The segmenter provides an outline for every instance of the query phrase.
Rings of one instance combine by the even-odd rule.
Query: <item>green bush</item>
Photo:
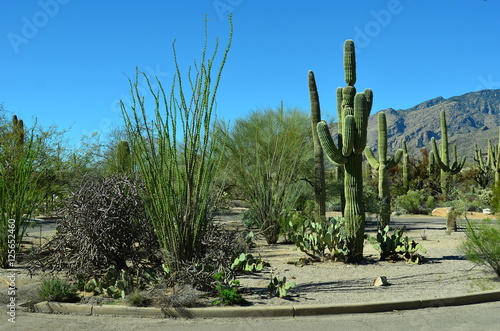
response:
[[[491,221],[490,219],[485,219],[479,221],[467,220],[466,231],[465,230],[466,236],[459,250],[465,255],[467,259],[476,264],[490,266],[499,278],[500,276],[500,223]]]
[[[47,301],[70,302],[76,302],[80,300],[78,295],[74,286],[65,281],[55,278],[50,278],[46,279],[43,279],[41,286],[39,290],[39,294],[42,299]]]
[[[413,214],[419,214],[425,211],[422,207],[426,199],[422,191],[410,191],[406,195],[398,196],[394,201],[395,207],[396,205],[396,210],[404,210],[408,213]]]

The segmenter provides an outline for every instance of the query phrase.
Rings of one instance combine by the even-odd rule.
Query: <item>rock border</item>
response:
[[[179,307],[173,308],[132,307],[120,305],[92,305],[51,302],[45,301],[32,305],[31,311],[39,313],[82,314],[87,316],[96,315],[161,318],[249,318],[272,317],[290,317],[341,314],[370,313],[429,308],[475,304],[496,301],[500,301],[500,290],[468,294],[460,296],[401,301],[379,302],[356,304],[316,305],[264,306],[254,307],[222,307],[188,308]]]

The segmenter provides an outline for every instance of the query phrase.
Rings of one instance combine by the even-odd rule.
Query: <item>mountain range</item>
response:
[[[477,144],[484,154],[487,150],[488,138],[496,145],[498,141],[500,122],[500,89],[494,90],[482,90],[448,98],[439,97],[426,101],[407,109],[394,109],[390,108],[382,110],[386,115],[388,135],[388,150],[392,153],[401,146],[402,140],[406,141],[410,156],[420,157],[419,149],[426,147],[431,151],[431,137],[435,138],[440,147],[441,134],[440,115],[441,109],[446,111],[448,134],[448,141],[451,145],[456,144],[458,157],[467,156],[468,162],[472,162],[474,153],[474,145]],[[378,142],[378,128],[377,113],[370,115],[368,127],[367,145],[376,151]],[[453,158],[450,147],[450,159]]]

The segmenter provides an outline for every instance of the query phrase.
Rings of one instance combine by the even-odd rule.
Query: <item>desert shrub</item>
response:
[[[491,267],[498,277],[500,277],[500,223],[491,221],[490,219],[487,219],[476,221],[466,219],[466,236],[460,248],[460,251],[465,254],[466,258],[472,262],[481,265],[485,265]]]
[[[214,279],[214,275],[219,274],[223,275],[227,284],[235,278],[234,270],[231,267],[236,257],[240,256],[241,252],[248,252],[248,247],[243,237],[236,231],[224,229],[223,226],[216,223],[211,223],[208,228],[202,243],[202,250],[199,258],[182,262],[182,268],[178,270],[171,270],[166,281],[167,286],[179,285],[179,284],[192,286],[198,290],[213,292],[218,283]]]
[[[158,248],[158,243],[149,219],[147,218],[142,197],[143,187],[139,180],[122,175],[117,174],[98,181],[84,181],[74,194],[67,199],[63,213],[64,217],[54,238],[41,248],[37,255],[33,257],[30,264],[34,267],[38,267],[44,270],[67,270],[71,275],[90,278],[113,266],[117,269],[139,268],[143,259],[149,257],[153,257]]]
[[[425,209],[421,206],[423,206],[426,199],[422,191],[413,191],[409,190],[406,195],[399,196],[394,199],[394,203],[396,207],[396,210],[404,210],[408,213],[413,214],[419,214],[425,212]]]
[[[79,301],[79,297],[74,286],[70,284],[66,281],[51,277],[52,278],[43,279],[40,287],[39,291],[40,298],[47,301],[70,302],[75,302]]]

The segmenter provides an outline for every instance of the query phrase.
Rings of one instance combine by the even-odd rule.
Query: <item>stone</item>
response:
[[[379,277],[378,277],[374,280],[373,285],[377,287],[382,286],[387,286],[390,284],[387,282],[387,278],[385,276],[381,276]]]

